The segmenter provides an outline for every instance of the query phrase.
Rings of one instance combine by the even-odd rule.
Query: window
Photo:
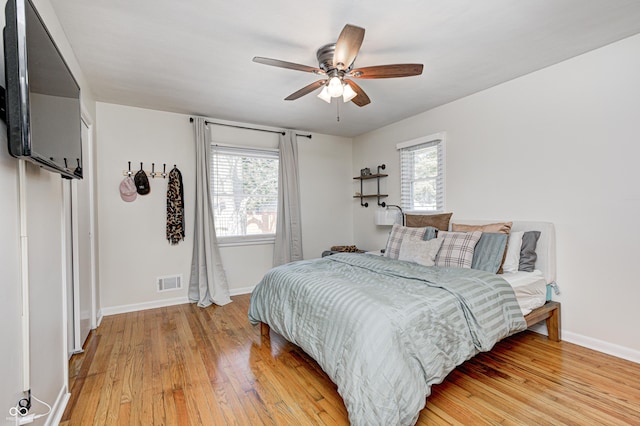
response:
[[[444,210],[444,142],[445,138],[444,133],[437,134],[398,144],[396,148],[400,150],[401,174],[401,204],[403,209],[407,211],[426,212],[438,212]]]
[[[273,240],[276,231],[279,159],[277,150],[267,150],[239,147],[223,146],[212,144],[211,151],[211,180],[210,184],[216,234],[220,241],[230,243],[256,241]]]

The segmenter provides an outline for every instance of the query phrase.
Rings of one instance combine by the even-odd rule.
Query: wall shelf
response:
[[[379,171],[375,174],[372,174],[357,176],[352,179],[360,181],[360,195],[356,195],[352,198],[359,198],[362,207],[368,207],[369,203],[364,201],[365,198],[377,198],[377,204],[380,206],[385,207],[385,203],[380,201],[381,198],[388,197],[388,194],[380,194],[380,179],[389,176],[386,174],[380,173],[381,168],[383,171],[387,165],[383,164],[377,167]],[[364,194],[364,180],[377,179],[377,192],[374,194]]]

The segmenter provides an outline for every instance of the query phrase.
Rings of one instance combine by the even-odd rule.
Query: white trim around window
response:
[[[445,211],[445,150],[446,132],[441,132],[398,143],[395,147],[399,150],[400,164],[401,204],[403,209],[409,213],[436,213]],[[437,171],[435,175],[427,176],[416,172],[415,154],[429,150],[436,155]],[[423,193],[421,197],[418,195],[421,187]],[[425,187],[431,187],[431,190],[425,190]],[[436,149],[435,154],[432,148]]]

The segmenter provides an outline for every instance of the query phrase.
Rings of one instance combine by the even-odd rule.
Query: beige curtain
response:
[[[297,137],[295,132],[286,131],[284,135],[280,135],[279,146],[278,214],[276,228],[276,234],[273,261],[273,267],[294,261],[303,259],[302,246],[302,236],[299,182]]]
[[[201,307],[207,307],[213,303],[217,305],[224,305],[231,302],[226,275],[222,263],[216,237],[210,189],[210,150],[211,146],[209,130],[203,118],[194,118],[194,124],[196,159],[196,202],[194,228],[194,241],[189,289],[189,300]]]

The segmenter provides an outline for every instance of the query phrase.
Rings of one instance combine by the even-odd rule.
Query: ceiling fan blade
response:
[[[353,63],[359,51],[363,41],[365,32],[364,28],[359,27],[347,24],[343,29],[336,43],[333,63],[334,67],[340,70],[345,70]]]
[[[355,78],[368,79],[391,78],[414,76],[422,74],[423,68],[423,64],[394,64],[392,65],[386,65],[365,67],[352,70],[347,74],[351,77]]]
[[[319,80],[312,83],[295,92],[288,96],[285,100],[295,100],[307,94],[308,94],[321,87],[326,83],[326,80]]]
[[[353,80],[344,79],[345,82],[356,92],[357,96],[352,99],[353,103],[360,107],[367,105],[371,102],[369,98],[359,85],[357,85]]]
[[[275,59],[260,57],[254,57],[252,62],[283,68],[306,72],[309,72],[321,75],[326,75],[325,71],[324,71],[319,68],[283,61]]]

